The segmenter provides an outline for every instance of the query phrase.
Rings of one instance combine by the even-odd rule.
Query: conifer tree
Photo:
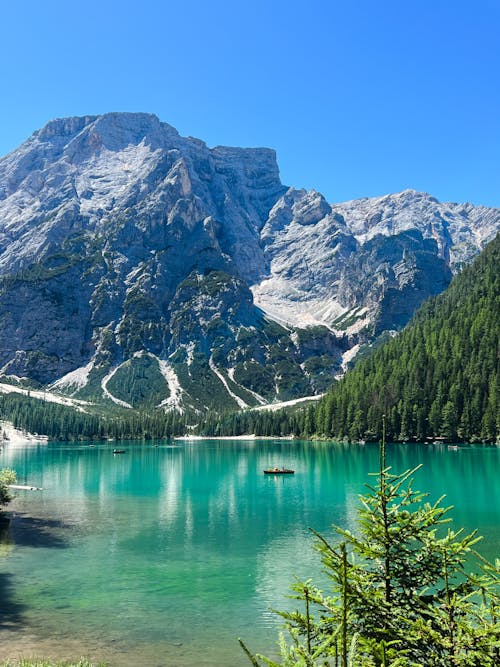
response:
[[[0,471],[0,507],[9,503],[12,498],[10,492],[9,485],[15,484],[16,480],[16,473],[12,469],[5,468]]]

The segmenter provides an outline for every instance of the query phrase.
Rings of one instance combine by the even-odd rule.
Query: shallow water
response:
[[[292,608],[294,602],[285,599],[294,576],[320,578],[321,566],[313,549],[308,526],[330,535],[332,523],[353,528],[358,497],[378,463],[377,447],[304,442],[266,441],[203,441],[173,444],[126,442],[124,455],[112,455],[113,442],[91,447],[77,443],[17,446],[7,445],[0,454],[0,466],[17,469],[19,482],[44,487],[40,492],[19,492],[9,508],[12,518],[9,527],[0,528],[0,658],[45,654],[64,659],[81,655],[106,661],[109,665],[237,667],[248,664],[236,641],[241,635],[252,649],[272,655],[281,623],[269,608]],[[478,527],[485,539],[479,549],[490,559],[500,555],[500,447],[465,447],[456,452],[440,445],[390,445],[387,462],[399,471],[424,462],[424,469],[417,473],[415,487],[430,492],[432,500],[446,492],[457,525],[469,530]],[[293,467],[297,473],[284,477],[264,476],[263,468],[274,465]]]

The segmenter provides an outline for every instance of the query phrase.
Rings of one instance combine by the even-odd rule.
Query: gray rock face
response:
[[[329,206],[318,193],[291,189],[279,199],[271,211],[261,235],[270,271],[262,281],[252,287],[256,303],[273,317],[298,326],[317,323],[351,333],[363,331],[370,336],[384,329],[398,329],[406,323],[416,308],[428,297],[445,289],[453,275],[474,257],[500,229],[500,210],[463,204],[442,204],[429,195],[409,190],[384,197],[358,200]]]
[[[391,236],[389,244],[386,237],[378,235],[368,240],[343,269],[339,287],[340,300],[351,312],[362,302],[369,313],[373,313],[369,333],[377,335],[386,330],[400,329],[405,325],[413,313],[428,297],[442,292],[450,283],[452,275],[449,265],[439,254],[435,239],[424,239],[419,231],[414,229]],[[337,322],[345,322],[345,316]]]
[[[58,388],[129,404],[134,401],[130,386],[122,397],[115,395],[120,385],[152,376],[151,364],[158,363],[156,397],[168,386],[163,406],[191,408],[250,405],[264,401],[291,398],[322,391],[340,370],[344,353],[359,341],[367,341],[384,330],[401,328],[424,299],[444,289],[452,277],[500,228],[500,211],[466,204],[443,204],[426,194],[408,191],[396,195],[331,205],[319,193],[282,186],[274,150],[210,147],[198,139],[181,137],[175,129],[151,114],[111,114],[53,120],[0,162],[0,372],[27,376],[43,383],[58,381]]]

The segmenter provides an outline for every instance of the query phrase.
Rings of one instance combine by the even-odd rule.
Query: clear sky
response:
[[[318,189],[332,202],[399,191],[408,187],[429,192],[442,201],[464,201],[500,207],[500,0],[287,0],[85,0],[19,0],[2,3],[0,14],[0,155],[7,153],[52,118],[117,111],[151,111],[184,134],[199,137],[210,145],[269,146],[277,150],[282,179],[288,185]]]

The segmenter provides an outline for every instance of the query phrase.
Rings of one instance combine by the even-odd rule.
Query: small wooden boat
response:
[[[122,449],[113,449],[113,454],[122,454],[126,452],[126,450]]]
[[[280,468],[274,467],[276,468],[271,468],[263,470],[264,474],[272,475],[289,474],[294,474],[295,471],[290,469],[282,468],[284,467]]]

